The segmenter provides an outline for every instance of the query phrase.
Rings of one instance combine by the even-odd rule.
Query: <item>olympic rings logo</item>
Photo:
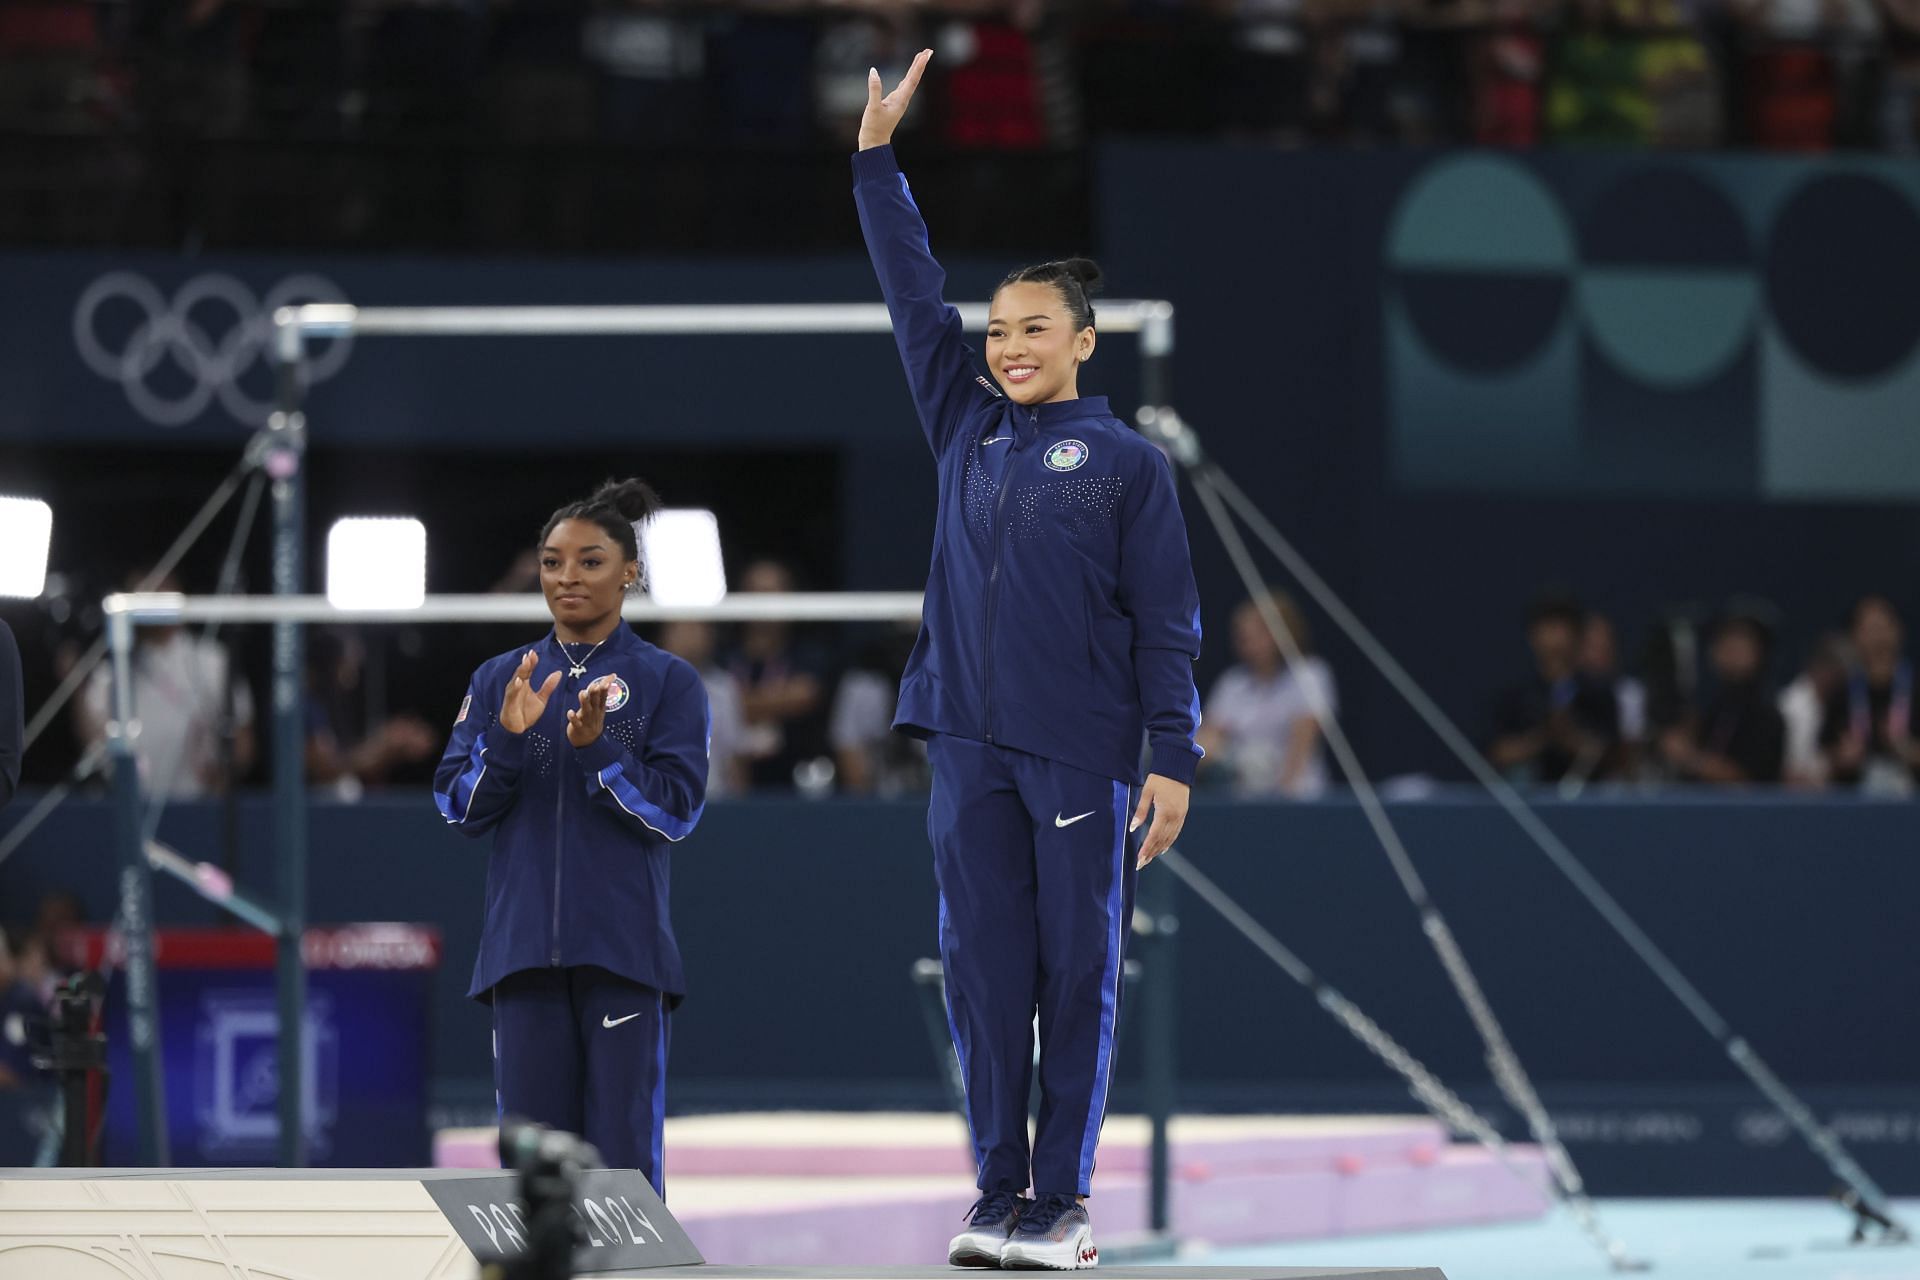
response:
[[[270,376],[273,315],[282,306],[311,302],[346,302],[345,294],[332,282],[316,274],[299,274],[281,281],[261,300],[240,280],[223,273],[204,273],[184,283],[169,301],[155,285],[135,272],[115,271],[97,278],[80,296],[73,315],[73,333],[79,356],[91,371],[123,388],[130,405],[153,425],[168,428],[182,426],[204,414],[216,399],[237,422],[250,427],[262,425],[274,409]],[[350,336],[313,344],[305,372],[309,385],[338,373],[351,352]],[[136,320],[131,329],[107,323],[130,308]],[[251,381],[265,390],[257,396],[245,383],[257,364],[264,372]]]

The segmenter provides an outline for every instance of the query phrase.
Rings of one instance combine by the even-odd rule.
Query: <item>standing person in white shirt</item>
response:
[[[1803,788],[1822,788],[1829,782],[1829,762],[1819,740],[1828,705],[1845,685],[1851,665],[1851,651],[1845,637],[1834,631],[1818,637],[1800,674],[1780,693],[1777,706],[1786,724],[1785,782]]]
[[[687,661],[699,674],[708,697],[710,713],[709,772],[706,793],[707,798],[739,796],[748,789],[747,758],[745,754],[746,729],[740,688],[734,677],[716,663],[717,638],[712,624],[703,621],[681,620],[664,624],[659,639],[659,647]]]
[[[1282,591],[1267,594],[1303,654],[1300,664],[1290,664],[1269,633],[1254,599],[1243,601],[1232,617],[1232,639],[1239,662],[1219,677],[1209,694],[1197,740],[1207,751],[1201,767],[1211,773],[1227,772],[1238,795],[1308,799],[1325,793],[1329,779],[1322,745],[1322,716],[1332,716],[1337,710],[1336,688],[1330,667],[1312,654],[1310,631],[1297,605]]]
[[[132,662],[134,716],[140,728],[132,743],[143,791],[173,799],[194,799],[222,793],[233,779],[246,775],[255,757],[254,703],[243,673],[233,673],[228,652],[221,644],[177,626],[140,627]],[[76,735],[87,750],[104,741],[111,714],[111,668],[105,664],[96,670],[75,705]],[[234,730],[230,777],[224,766],[221,744],[230,706]],[[171,574],[154,589],[171,592],[183,590]]]

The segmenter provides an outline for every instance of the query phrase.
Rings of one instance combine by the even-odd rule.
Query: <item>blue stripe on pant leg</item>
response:
[[[1128,926],[1122,907],[1124,887],[1129,790],[1125,782],[1115,781],[1113,785],[1113,859],[1112,878],[1107,897],[1108,920],[1108,971],[1102,984],[1100,1028],[1092,1087],[1090,1091],[1087,1124],[1082,1141],[1079,1165],[1080,1193],[1088,1194],[1110,1085],[1115,1038],[1117,1005],[1123,966],[1125,930]]]
[[[664,1203],[664,1130],[666,1099],[666,1079],[668,1048],[668,1023],[669,1015],[665,993],[661,993],[659,999],[656,1060],[652,1094],[653,1128],[651,1146],[652,1168],[652,1185]]]
[[[979,1140],[972,1113],[973,1104],[968,1085],[968,1067],[970,1055],[954,1014],[951,988],[948,978],[946,941],[950,927],[947,899],[942,891],[938,896],[939,934],[942,957],[942,994],[950,1035],[956,1056],[965,1110],[964,1116],[975,1157],[977,1179],[984,1174],[986,1154]]]

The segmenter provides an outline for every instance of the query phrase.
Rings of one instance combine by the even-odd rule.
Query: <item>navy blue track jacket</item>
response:
[[[483,996],[514,971],[590,964],[665,992],[675,1001],[686,992],[681,960],[669,915],[669,845],[691,833],[704,809],[711,717],[703,683],[690,664],[644,641],[623,622],[587,662],[584,677],[565,675],[572,663],[551,631],[536,647],[535,690],[556,669],[564,674],[539,721],[522,734],[510,734],[497,723],[504,693],[526,647],[492,658],[476,670],[436,775],[435,796],[442,815],[465,835],[495,834],[488,866],[484,931],[468,995]],[[605,675],[615,675],[601,737],[582,749],[567,740],[565,716],[587,684]]]
[[[890,145],[854,155],[855,196],[866,241],[891,313],[896,341],[939,476],[938,519],[921,631],[903,679],[895,727],[918,736],[945,734],[998,744],[1137,785],[1143,730],[1150,748],[1150,771],[1190,784],[1196,769],[1199,704],[1191,670],[1202,640],[1197,593],[1171,465],[1153,445],[1113,416],[1103,396],[1025,407],[1005,398],[965,345],[959,313],[941,299],[946,276],[930,251],[926,228]]]

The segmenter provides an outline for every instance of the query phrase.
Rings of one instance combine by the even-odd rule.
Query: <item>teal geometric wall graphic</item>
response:
[[[1758,283],[1750,273],[1704,271],[1684,274],[1595,267],[1580,274],[1577,290],[1582,313],[1594,338],[1618,370],[1652,386],[1683,387],[1707,381],[1723,372],[1750,340],[1759,296]]]

